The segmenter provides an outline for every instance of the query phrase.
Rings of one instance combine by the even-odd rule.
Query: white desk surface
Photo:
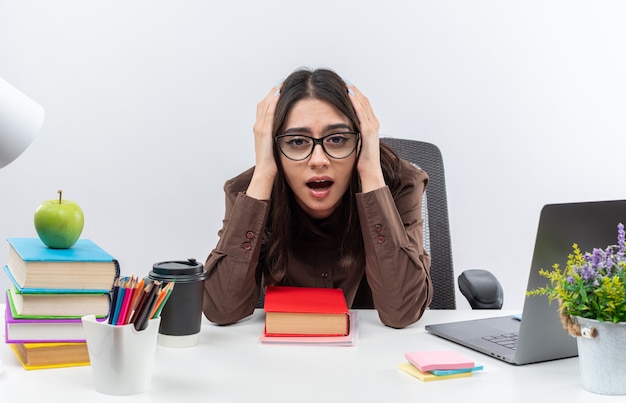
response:
[[[162,402],[321,402],[370,402],[433,401],[506,402],[553,401],[570,402],[616,401],[624,398],[593,394],[582,389],[577,357],[523,366],[514,366],[446,341],[424,331],[424,324],[491,316],[513,314],[508,311],[428,311],[418,323],[401,330],[384,327],[373,310],[359,311],[359,334],[357,345],[353,347],[299,346],[291,345],[263,345],[257,340],[263,328],[264,314],[258,309],[254,316],[234,325],[222,327],[212,325],[204,317],[199,346],[177,349],[158,346],[151,388],[147,393],[126,397],[106,396],[95,390],[90,366],[27,371],[22,368],[10,348],[4,343],[0,344],[0,357],[5,368],[0,375],[0,394],[2,402],[19,401],[49,401],[91,402],[116,400]],[[406,351],[456,349],[485,367],[473,377],[423,382],[399,370],[398,364],[405,361],[403,356]]]

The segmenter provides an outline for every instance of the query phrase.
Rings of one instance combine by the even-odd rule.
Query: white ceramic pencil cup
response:
[[[82,316],[83,327],[86,338],[96,391],[109,395],[129,395],[141,393],[147,391],[150,385],[153,371],[160,317],[149,320],[148,326],[144,330],[136,331],[133,324],[117,326],[97,321],[94,315]]]

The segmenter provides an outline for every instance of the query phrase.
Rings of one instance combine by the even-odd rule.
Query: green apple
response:
[[[79,238],[84,226],[84,216],[82,210],[78,204],[72,201],[62,199],[62,191],[58,190],[59,195],[58,199],[44,201],[36,210],[34,217],[34,222],[37,233],[42,242],[50,248],[59,249],[64,249],[71,248]]]

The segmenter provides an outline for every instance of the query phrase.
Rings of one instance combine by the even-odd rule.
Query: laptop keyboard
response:
[[[500,335],[483,337],[483,339],[497,344],[504,347],[508,348],[515,351],[517,345],[518,335],[517,333],[509,333]]]

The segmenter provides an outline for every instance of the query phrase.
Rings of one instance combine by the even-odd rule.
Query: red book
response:
[[[265,335],[270,336],[335,336],[348,335],[350,327],[350,315],[342,289],[277,286],[267,286],[265,296],[264,309],[266,313],[265,326]]]

